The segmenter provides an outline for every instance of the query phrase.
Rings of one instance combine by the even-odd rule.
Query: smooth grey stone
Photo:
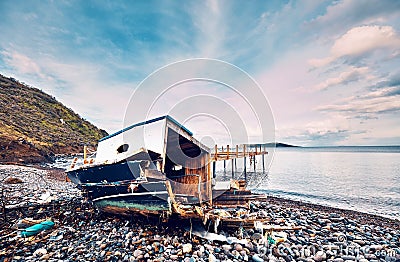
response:
[[[256,262],[263,262],[264,260],[256,254],[252,256],[252,260]]]

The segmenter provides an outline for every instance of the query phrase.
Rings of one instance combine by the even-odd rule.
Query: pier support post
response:
[[[232,159],[231,161],[231,165],[232,173],[231,171],[232,175],[232,180],[234,177],[234,159]]]
[[[223,161],[224,165],[224,173],[226,173],[226,160]]]
[[[246,162],[246,145],[243,145],[244,159],[244,173],[246,184],[247,182],[247,177]]]
[[[213,164],[213,178],[216,178],[216,161],[214,161]]]
[[[263,173],[265,173],[265,146],[264,146],[262,154],[262,165]]]
[[[246,157],[244,157],[244,174],[245,180],[247,183],[247,177],[246,162]]]
[[[87,162],[87,147],[88,146],[84,145],[84,164],[88,163]]]

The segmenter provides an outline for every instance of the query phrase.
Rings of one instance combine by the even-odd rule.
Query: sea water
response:
[[[319,204],[371,213],[393,218],[400,219],[400,147],[339,147],[317,148],[277,148],[270,169],[266,175],[259,174],[261,181],[256,190],[260,192],[272,195]]]

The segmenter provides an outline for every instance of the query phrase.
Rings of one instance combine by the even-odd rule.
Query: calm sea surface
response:
[[[267,194],[276,195],[291,199],[299,200],[336,207],[361,211],[385,216],[393,218],[400,219],[400,147],[333,147],[329,148],[277,148],[268,175],[262,176],[262,180],[257,190]]]

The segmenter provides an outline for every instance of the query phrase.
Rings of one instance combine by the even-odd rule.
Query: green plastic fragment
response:
[[[269,244],[275,244],[275,241],[269,234],[267,238]]]
[[[22,237],[28,237],[33,236],[45,230],[47,230],[53,227],[54,226],[54,222],[50,221],[49,219],[38,224],[36,224],[32,226],[25,229],[20,233]]]

